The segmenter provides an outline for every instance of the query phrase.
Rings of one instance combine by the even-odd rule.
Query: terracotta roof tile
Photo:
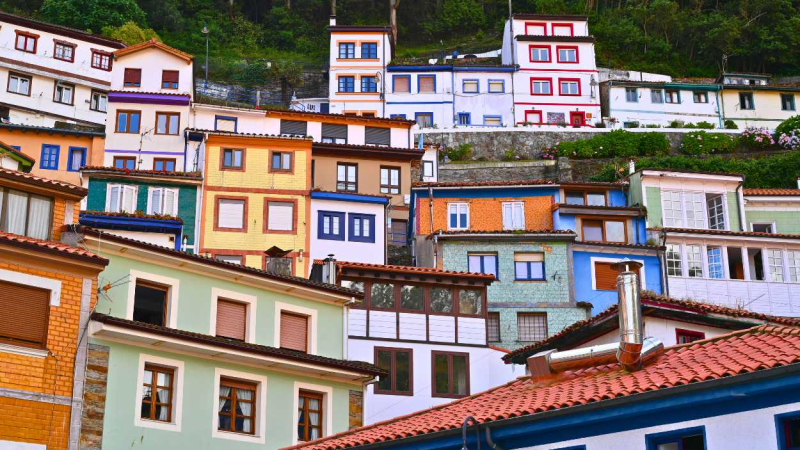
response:
[[[368,117],[341,114],[301,111],[279,110],[266,110],[265,113],[267,116],[274,115],[278,116],[313,117],[323,122],[325,118],[336,119],[347,119],[357,121],[364,121],[376,123],[387,123],[400,124],[410,126],[417,122],[413,120],[394,118]]]
[[[523,236],[538,235],[561,235],[565,237],[575,237],[578,235],[573,231],[568,229],[566,230],[438,230],[437,232],[428,236],[429,239],[433,237],[435,233],[440,236],[458,236],[481,235],[501,235],[514,236],[519,235]]]
[[[495,276],[488,274],[476,273],[452,271],[434,268],[407,266],[374,264],[354,262],[336,261],[337,267],[341,269],[364,269],[388,272],[421,274],[471,278],[487,281],[495,281]],[[324,262],[321,260],[316,260],[315,263],[320,264]]]
[[[653,250],[664,249],[665,247],[657,245],[639,244],[632,244],[609,242],[587,241],[576,241],[574,245],[579,245],[604,246],[608,246],[630,248],[650,249]]]
[[[412,187],[418,188],[439,187],[472,187],[515,186],[542,185],[558,185],[554,180],[544,179],[529,179],[531,180],[497,181],[463,181],[441,182],[418,182],[412,183]]]
[[[84,260],[104,265],[108,265],[108,260],[87,250],[55,241],[43,240],[28,237],[0,231],[0,243],[36,250],[40,250],[57,254],[69,257],[73,257]]]
[[[671,347],[642,370],[629,372],[614,364],[571,371],[543,380],[534,380],[528,377],[521,378],[490,390],[443,405],[292,447],[313,450],[333,450],[391,441],[443,431],[460,429],[464,417],[472,416],[480,423],[531,415],[573,406],[579,406],[656,390],[664,390],[683,385],[738,376],[747,373],[775,368],[800,362],[800,336],[795,328],[764,325],[697,342]]]
[[[800,234],[784,234],[760,232],[744,231],[715,230],[707,229],[674,228],[673,228],[648,228],[648,230],[655,231],[662,231],[668,233],[704,234],[709,235],[731,236],[752,237],[782,238],[785,239],[800,239]]]
[[[9,145],[4,142],[0,141],[0,148],[1,148],[27,161],[31,164],[35,164],[36,160],[30,156],[26,155],[19,150]]]
[[[746,196],[800,196],[800,189],[775,189],[757,188],[755,189],[743,189],[743,194]]]
[[[184,179],[202,180],[202,172],[174,172],[150,170],[135,170],[103,166],[83,166],[80,172],[93,173],[101,173],[138,176],[150,176],[167,177]]]
[[[153,47],[161,49],[189,62],[193,59],[193,55],[187,53],[165,44],[154,38],[153,39],[115,51],[114,54],[117,57],[136,52],[144,49]]]
[[[0,168],[0,178],[15,181],[22,183],[27,183],[31,185],[53,189],[62,192],[82,197],[86,196],[88,192],[86,188],[62,181],[45,178],[22,172],[3,168]]]

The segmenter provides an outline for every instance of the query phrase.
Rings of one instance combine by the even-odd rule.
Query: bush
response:
[[[714,129],[715,125],[706,121],[699,121],[694,127],[694,128],[703,129]]]
[[[775,136],[781,136],[782,134],[789,135],[793,131],[800,131],[800,115],[796,115],[789,118],[785,120],[778,125],[775,130]]]
[[[735,150],[738,143],[736,138],[727,134],[717,133],[710,133],[703,131],[686,133],[683,137],[681,148],[681,152],[690,155],[700,155],[729,153]]]
[[[792,130],[787,134],[782,132],[778,138],[778,144],[783,148],[787,149],[796,150],[800,149],[800,130]]]
[[[513,149],[505,149],[503,157],[503,161],[513,161],[519,159],[519,158],[516,153]]]
[[[447,148],[446,154],[451,161],[464,161],[469,160],[472,154],[472,145],[468,143],[464,143],[455,148]]]
[[[670,146],[669,142],[664,134],[657,132],[635,133],[623,130],[616,130],[598,135],[590,139],[559,143],[553,148],[546,148],[542,150],[542,158],[553,159],[558,156],[562,156],[577,159],[620,157],[652,156],[669,154]]]
[[[769,130],[763,127],[762,128],[748,127],[742,133],[739,138],[742,145],[748,148],[757,148],[761,149],[768,148],[775,146],[776,144],[775,140]]]
[[[738,129],[738,127],[734,121],[729,119],[724,121],[724,128],[727,129]]]

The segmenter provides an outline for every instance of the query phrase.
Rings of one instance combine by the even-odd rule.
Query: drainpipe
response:
[[[665,250],[660,249],[658,251],[658,256],[660,264],[661,271],[662,285],[663,294],[670,298],[669,289],[669,285],[667,277],[667,274]],[[660,237],[660,247],[665,247],[666,243],[666,233],[662,231]]]
[[[480,445],[480,440],[479,427],[480,425],[475,418],[471,416],[467,416],[464,420],[462,424],[462,450],[468,450],[467,443],[467,428],[470,421],[475,425],[476,431],[477,449],[480,450],[481,446]]]
[[[736,191],[737,202],[738,204],[737,211],[739,222],[740,231],[746,231],[746,225],[744,222],[745,219],[743,195],[742,196],[743,181],[738,184]]]
[[[429,230],[431,234],[434,234],[433,247],[433,262],[431,267],[436,268],[438,265],[438,241],[437,236],[433,230],[434,224],[433,216],[434,212],[433,201],[433,191],[432,187],[428,187],[429,203]]]
[[[717,90],[716,89],[715,94],[717,100],[718,116],[719,128],[721,129],[723,128],[722,111],[722,107],[720,102],[720,98],[721,98],[719,94],[721,90]]]
[[[514,40],[514,30],[512,6],[512,0],[508,0],[509,20],[509,26],[511,53],[512,58],[511,62],[515,69],[511,74],[511,84],[512,118],[512,125],[516,124],[515,105],[515,74],[517,70],[516,51],[516,46]]]
[[[504,450],[504,449],[493,441],[491,435],[491,428],[487,426],[485,426],[485,434],[487,443],[492,450]]]

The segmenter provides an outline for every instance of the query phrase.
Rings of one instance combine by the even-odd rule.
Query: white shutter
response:
[[[162,214],[166,214],[177,218],[178,194],[178,189],[164,189],[164,199],[163,201],[164,205]]]
[[[515,203],[513,206],[513,224],[516,229],[525,229],[524,222],[523,204],[519,203]]]
[[[120,212],[121,186],[119,185],[108,185],[107,191],[106,208],[105,208],[107,212]]]
[[[147,214],[162,214],[162,204],[164,189],[162,188],[149,188],[149,197]]]
[[[220,199],[218,206],[218,217],[217,219],[218,227],[223,228],[229,228],[238,229],[243,228],[244,214],[244,201],[240,200]]]
[[[291,231],[293,228],[293,212],[294,204],[286,202],[268,202],[268,230],[285,231]]]
[[[137,186],[132,186],[126,185],[122,187],[122,194],[121,211],[125,212],[132,213],[136,211],[137,203],[137,193],[138,191]]]
[[[502,213],[503,229],[509,230],[513,228],[512,209],[512,204],[508,203],[502,204]]]

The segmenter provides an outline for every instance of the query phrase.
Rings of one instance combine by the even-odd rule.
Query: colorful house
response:
[[[719,77],[721,102],[723,119],[732,121],[741,128],[750,127],[765,127],[769,129],[773,129],[784,120],[797,114],[796,97],[800,90],[800,86],[792,84],[771,84],[769,74],[726,73]]]
[[[94,365],[105,370],[88,370],[86,376],[87,394],[84,398],[83,430],[92,431],[92,440],[83,444],[93,448],[118,448],[136,445],[202,449],[229,448],[275,449],[339,433],[361,423],[360,410],[365,383],[386,372],[371,364],[350,359],[345,338],[347,307],[364,296],[359,292],[140,242],[84,227],[70,237],[85,247],[97,250],[110,261],[100,280],[101,298],[89,322],[90,357]]]

